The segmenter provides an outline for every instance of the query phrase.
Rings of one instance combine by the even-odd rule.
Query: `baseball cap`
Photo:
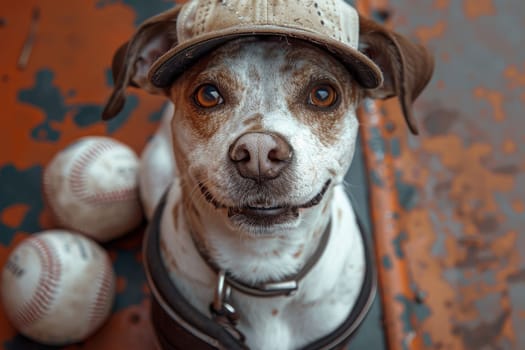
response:
[[[177,43],[154,62],[149,72],[149,78],[152,84],[161,88],[168,87],[182,73],[203,56],[229,41],[248,36],[278,36],[304,40],[333,54],[355,77],[364,88],[371,89],[379,87],[384,82],[380,68],[364,54],[358,51],[359,27],[359,16],[354,8],[342,0],[190,0],[182,6],[177,18],[176,31]]]

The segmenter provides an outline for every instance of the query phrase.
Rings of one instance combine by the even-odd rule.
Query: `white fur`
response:
[[[169,103],[163,113],[159,129],[146,146],[142,153],[139,169],[139,185],[140,193],[145,213],[148,220],[152,218],[156,205],[176,175],[176,168],[172,149],[173,147],[170,126],[174,108],[173,104]]]
[[[347,110],[334,131],[334,140],[328,143],[320,137],[318,130],[291,110],[286,97],[295,96],[298,104],[304,102],[300,94],[308,82],[299,80],[291,73],[308,65],[318,65],[309,58],[298,59],[291,71],[280,70],[286,62],[286,54],[296,48],[281,42],[248,41],[236,48],[235,42],[211,54],[216,58],[208,66],[199,68],[208,80],[215,77],[214,73],[226,70],[241,83],[242,91],[237,91],[239,103],[232,107],[228,118],[206,142],[201,142],[191,129],[189,119],[203,116],[188,116],[185,108],[174,108],[172,116],[167,112],[159,130],[143,155],[141,173],[141,191],[149,217],[163,190],[172,182],[161,224],[162,255],[172,280],[189,302],[208,315],[217,278],[198,252],[191,237],[192,228],[181,203],[190,200],[204,219],[200,226],[205,241],[201,242],[215,263],[246,283],[277,279],[297,272],[315,250],[319,241],[319,230],[332,221],[330,239],[322,257],[300,283],[298,293],[289,297],[257,298],[233,290],[232,303],[241,315],[239,329],[246,335],[248,345],[253,349],[294,349],[330,333],[348,316],[356,300],[364,278],[365,267],[363,246],[352,208],[344,192],[342,181],[353,156],[358,124],[355,114],[355,103],[350,101],[350,96],[339,96]],[[225,209],[217,209],[203,199],[197,185],[199,181],[205,183],[216,200],[225,205],[249,204],[258,194],[253,191],[238,191],[240,178],[228,161],[227,153],[230,146],[248,128],[243,122],[256,114],[261,115],[262,128],[266,131],[279,133],[293,148],[293,162],[287,175],[294,180],[285,182],[286,195],[278,194],[272,199],[276,204],[286,202],[298,205],[307,202],[318,193],[329,178],[332,182],[322,201],[314,207],[301,209],[298,220],[261,229],[230,223]],[[353,80],[336,61],[320,50],[312,48],[318,61],[326,65],[312,68],[312,74],[324,74],[338,84],[347,84]],[[187,99],[189,88],[194,88],[183,75],[172,87],[172,99],[178,107]],[[189,166],[179,170],[173,161],[185,158]],[[186,196],[180,185],[191,189]],[[166,126],[171,120],[172,134]],[[254,82],[254,70],[260,74]],[[327,114],[319,113],[319,118],[326,118]],[[327,216],[321,210],[327,206]],[[298,250],[304,252],[296,258]]]

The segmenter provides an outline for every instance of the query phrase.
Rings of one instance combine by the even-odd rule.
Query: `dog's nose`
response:
[[[271,179],[277,178],[288,165],[292,158],[292,150],[288,143],[281,137],[276,134],[255,132],[256,133],[247,133],[238,138],[230,148],[229,153],[230,158],[236,166],[239,173],[242,177],[249,178],[258,181],[258,182]]]

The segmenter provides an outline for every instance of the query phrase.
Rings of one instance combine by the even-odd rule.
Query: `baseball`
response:
[[[97,243],[82,235],[60,230],[49,230],[34,235],[18,244],[8,258],[2,272],[1,295],[7,317],[20,333],[38,342],[49,345],[64,345],[81,341],[97,330],[108,317],[113,303],[115,291],[115,277],[108,255]]]
[[[43,188],[44,196],[57,222],[61,227],[82,233],[100,242],[105,242],[123,235],[137,226],[141,222],[143,215],[138,193],[138,174],[139,160],[134,151],[127,146],[111,138],[105,137],[84,137],[58,153],[46,167],[43,177]]]

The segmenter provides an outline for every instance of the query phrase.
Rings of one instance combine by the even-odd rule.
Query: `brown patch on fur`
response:
[[[272,252],[274,256],[279,257],[280,257],[281,253],[279,251],[275,250]]]
[[[190,198],[188,193],[187,186],[181,186],[182,192],[182,201],[183,209],[182,211],[185,218],[191,234],[195,243],[202,252],[206,250],[204,246],[205,238],[203,234],[204,230],[202,223],[203,222],[200,214],[192,201],[187,200],[187,198]]]
[[[343,213],[341,209],[339,208],[337,211],[337,217],[339,221],[341,221],[343,216]]]
[[[303,48],[297,47],[287,53],[288,66],[295,71],[290,83],[293,91],[287,98],[289,108],[294,116],[310,127],[314,128],[316,134],[323,145],[332,145],[338,138],[341,131],[337,126],[341,121],[354,106],[358,99],[358,91],[357,84],[343,65],[320,49],[302,44]],[[321,109],[308,104],[310,90],[319,84],[330,84],[337,90],[338,100],[333,106]],[[296,62],[305,62],[302,65]],[[294,45],[301,46],[298,42]]]
[[[225,52],[218,50],[207,56],[201,60],[196,64],[184,75],[184,79],[177,80],[171,89],[171,97],[178,110],[175,115],[179,116],[187,122],[196,136],[205,142],[211,138],[230,117],[232,109],[239,103],[236,92],[242,90],[241,84],[226,64],[222,63],[227,56]],[[217,88],[223,99],[223,103],[215,107],[209,108],[203,108],[197,105],[194,101],[194,94],[197,88],[204,84],[209,84],[213,85]]]
[[[178,266],[175,260],[172,255],[168,254],[167,248],[165,242],[162,240],[160,240],[160,244],[159,242],[161,252],[162,252],[164,257],[167,259],[166,264],[168,265],[168,269],[172,271],[174,270],[178,270]]]
[[[304,245],[301,245],[299,248],[293,255],[294,258],[297,259],[302,255],[304,249]]]
[[[195,216],[200,222],[201,220],[201,216],[200,214],[194,206],[192,206],[192,208],[194,211]]]
[[[262,131],[263,129],[262,121],[263,119],[263,115],[259,113],[254,114],[254,115],[243,121],[243,125],[247,127],[248,127],[247,132],[253,132]]]
[[[272,316],[277,316],[279,312],[278,311],[277,309],[273,309],[272,312]]]
[[[180,203],[176,203],[173,208],[172,211],[173,220],[175,229],[179,228],[178,227],[179,219],[179,211]]]

